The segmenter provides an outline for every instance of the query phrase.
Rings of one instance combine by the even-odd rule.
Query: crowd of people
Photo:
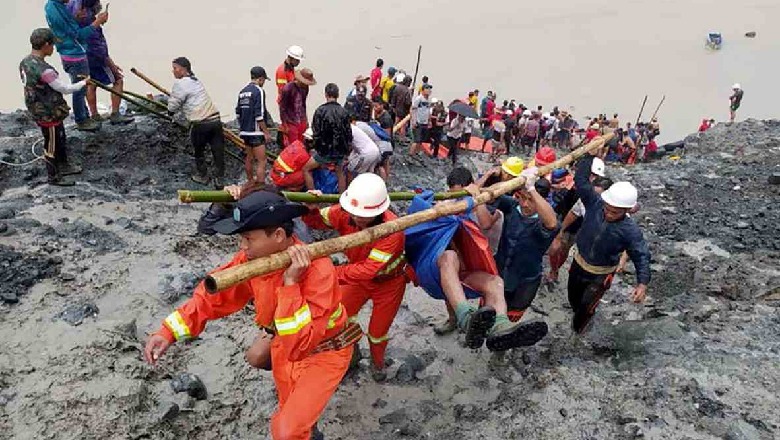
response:
[[[271,433],[274,439],[309,439],[317,430],[315,424],[359,351],[355,347],[366,334],[374,379],[381,382],[387,376],[386,352],[390,330],[410,281],[434,298],[442,301],[449,317],[433,329],[438,335],[462,331],[467,349],[485,347],[495,353],[535,344],[547,335],[548,327],[544,321],[523,319],[543,283],[553,284],[571,254],[567,291],[572,311],[571,330],[584,333],[613,277],[631,259],[638,281],[631,298],[642,303],[650,278],[650,251],[632,214],[637,208],[638,191],[628,182],[612,182],[605,161],[632,163],[653,154],[654,138],[661,132],[657,121],[622,128],[617,116],[592,118],[581,131],[568,111],[532,109],[508,99],[499,106],[492,90],[480,101],[478,89],[447,105],[432,96],[434,87],[427,76],[417,88],[407,73],[378,61],[369,76],[358,75],[344,96],[335,83],[325,84],[323,101],[309,123],[307,105],[310,87],[318,83],[311,69],[302,66],[304,50],[291,45],[275,73],[280,119],[278,125],[271,119],[264,86],[268,78],[265,68],[256,65],[249,70],[249,83],[238,92],[235,111],[246,156],[246,184],[225,186],[224,139],[221,115],[185,56],[172,61],[173,84],[167,106],[170,113],[181,113],[188,122],[196,161],[192,180],[226,189],[236,203],[212,205],[197,226],[203,234],[241,235],[241,247],[224,269],[281,252],[289,254],[290,266],[211,294],[201,282],[190,299],[175,310],[149,338],[143,354],[154,365],[173,343],[196,339],[210,321],[237,312],[252,300],[260,333],[245,355],[249,365],[272,371],[280,405],[271,418]],[[121,90],[121,71],[104,51],[98,57],[90,49],[109,16],[96,1],[48,0],[45,11],[51,28],[35,29],[30,38],[32,52],[20,65],[27,105],[46,139],[46,162],[51,184],[68,184],[64,176],[82,171],[67,160],[63,122],[70,112],[62,94],[81,94],[89,84],[83,74]],[[446,181],[449,191],[465,191],[467,204],[493,183],[524,177],[523,186],[484,205],[473,206],[465,213],[438,218],[345,251],[349,263],[335,267],[329,258],[312,258],[307,248],[311,229],[330,229],[344,236],[397,220],[386,185],[396,142],[410,137],[409,155],[437,154],[444,142],[454,165]],[[557,154],[614,131],[613,141],[570,166],[539,175],[539,168],[556,162]],[[295,204],[268,188],[269,180],[278,189],[306,190],[316,195],[325,189],[341,193],[339,203],[331,206]],[[457,163],[461,147],[490,152],[498,165],[477,177]],[[74,111],[79,129],[95,129],[99,123],[92,105],[89,92],[74,97]],[[57,46],[72,81],[64,81],[46,59]],[[433,207],[432,192],[426,191],[413,199],[408,214]],[[373,306],[365,334],[355,319],[369,299]],[[278,141],[281,150],[267,170],[267,145]],[[206,145],[212,150],[214,168],[210,173],[204,157]],[[112,110],[111,123],[126,123],[128,119]],[[544,273],[544,259],[549,259],[550,272]],[[83,100],[91,103],[77,111]]]

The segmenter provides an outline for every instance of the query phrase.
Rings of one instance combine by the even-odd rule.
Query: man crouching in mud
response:
[[[307,249],[293,234],[293,220],[309,210],[302,205],[290,202],[278,194],[266,191],[258,191],[240,199],[236,204],[231,217],[220,219],[211,226],[215,232],[226,235],[241,234],[240,251],[221,270],[279,252],[287,252],[293,262],[288,268],[253,278],[214,294],[209,294],[203,283],[199,284],[191,298],[167,317],[158,331],[149,337],[144,353],[147,362],[154,365],[174,342],[195,338],[203,331],[208,321],[217,319],[239,311],[250,301],[255,301],[255,323],[274,335],[272,339],[259,337],[247,353],[247,361],[258,368],[266,365],[270,352],[271,368],[278,393],[279,407],[271,418],[271,434],[273,439],[309,440],[316,423],[346,372],[353,354],[354,344],[362,335],[359,326],[347,322],[334,266],[329,258],[312,259]]]
[[[576,333],[582,333],[586,330],[603,294],[610,288],[613,277],[619,266],[621,254],[626,251],[635,265],[637,278],[637,285],[631,297],[633,301],[639,303],[645,301],[647,286],[650,280],[650,252],[639,227],[628,214],[636,206],[638,194],[636,188],[628,182],[618,182],[599,195],[595,190],[589,178],[594,158],[592,155],[582,159],[578,164],[575,176],[575,188],[586,210],[585,216],[577,238],[573,261],[571,265],[568,283],[568,298],[574,312],[572,327]]]

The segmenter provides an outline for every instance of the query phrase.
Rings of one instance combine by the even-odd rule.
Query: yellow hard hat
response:
[[[518,157],[509,157],[502,163],[501,167],[503,171],[510,175],[514,177],[518,177],[522,172],[524,168],[524,163],[522,159]]]

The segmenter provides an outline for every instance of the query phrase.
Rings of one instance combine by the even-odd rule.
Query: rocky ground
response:
[[[706,134],[688,138],[685,157],[626,168],[610,167],[611,174],[634,181],[641,189],[642,209],[636,216],[652,246],[654,278],[646,305],[629,303],[632,275],[620,276],[604,300],[590,334],[574,338],[569,330],[564,275],[556,288],[542,289],[532,317],[548,321],[552,332],[537,346],[496,358],[486,351],[466,351],[455,336],[435,337],[430,326],[445,316],[443,306],[412,286],[392,331],[389,355],[394,361],[386,384],[372,382],[365,358],[359,370],[349,374],[326,411],[320,427],[329,439],[492,439],[515,438],[558,439],[711,439],[752,440],[780,438],[780,266],[780,186],[769,184],[769,176],[780,171],[780,121],[749,121],[731,126],[719,125]],[[173,307],[186,299],[203,272],[227,260],[236,247],[232,238],[195,236],[195,223],[204,207],[178,204],[175,189],[198,187],[188,179],[192,161],[182,132],[143,118],[128,127],[107,127],[97,135],[68,131],[72,157],[85,165],[76,187],[48,187],[42,164],[0,168],[0,439],[99,439],[265,438],[276,401],[271,375],[246,366],[242,356],[255,334],[250,309],[209,325],[202,338],[186,346],[174,346],[156,369],[141,360],[141,344]],[[22,112],[0,116],[0,160],[24,163],[39,133]],[[416,184],[441,190],[449,166],[429,159],[410,162],[401,155],[396,159],[394,189],[404,189]],[[476,155],[464,159],[472,168],[486,168]],[[198,375],[205,387],[191,386],[188,374]],[[240,176],[240,163],[231,160],[231,176]]]

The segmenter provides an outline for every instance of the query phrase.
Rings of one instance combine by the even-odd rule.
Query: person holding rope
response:
[[[273,439],[309,439],[316,423],[346,372],[353,354],[354,344],[362,335],[358,324],[348,324],[336,271],[329,257],[312,259],[306,247],[292,234],[294,219],[307,212],[306,206],[290,202],[280,195],[266,191],[258,191],[238,200],[232,214],[213,223],[212,228],[222,235],[241,235],[240,251],[221,270],[279,252],[287,252],[292,262],[288,268],[250,279],[214,294],[207,293],[203,283],[199,284],[191,298],[167,317],[158,331],[148,338],[144,351],[145,360],[154,366],[172,344],[197,338],[208,322],[243,310],[248,302],[253,301],[256,309],[255,323],[263,329],[246,355],[247,362],[256,368],[271,369],[278,393],[279,407],[271,417],[270,430]]]
[[[639,304],[645,300],[647,287],[651,277],[650,268],[650,251],[639,227],[628,214],[636,205],[638,196],[636,188],[628,182],[617,182],[600,194],[595,190],[590,178],[594,156],[591,152],[591,156],[581,159],[577,166],[575,176],[575,187],[585,209],[585,213],[582,225],[578,233],[568,280],[568,298],[574,312],[572,327],[576,333],[582,333],[586,330],[603,294],[609,289],[623,252],[627,251],[636,268],[637,284],[630,298]]]
[[[70,109],[64,99],[62,94],[70,94],[83,90],[86,85],[86,79],[74,84],[61,80],[57,71],[44,60],[54,53],[55,34],[48,28],[34,29],[30,37],[31,53],[20,62],[19,71],[24,90],[26,107],[43,134],[45,147],[43,158],[46,164],[49,184],[60,186],[74,186],[75,182],[65,179],[64,176],[82,173],[81,166],[69,164],[67,156],[66,137],[63,121],[69,115]]]
[[[349,263],[336,268],[337,279],[343,295],[342,301],[350,320],[356,320],[359,312],[369,299],[373,305],[367,334],[373,363],[372,376],[376,381],[383,381],[386,377],[385,353],[389,339],[388,333],[401,304],[407,281],[407,265],[404,252],[405,241],[403,232],[398,232],[361,246],[345,250]],[[310,205],[308,214],[303,217],[305,224],[316,229],[332,229],[345,236],[379,224],[397,219],[397,215],[390,210],[390,200],[384,180],[376,174],[365,173],[356,177],[345,192],[341,195],[339,204],[319,209],[319,205]],[[320,195],[317,191],[311,192]]]
[[[172,72],[175,80],[168,103],[168,112],[174,114],[181,111],[186,119],[190,122],[190,137],[194,150],[196,169],[191,178],[195,183],[206,184],[210,183],[204,155],[206,145],[210,146],[214,161],[214,187],[221,190],[224,186],[223,180],[225,171],[224,157],[225,153],[223,128],[220,118],[220,113],[212,101],[201,81],[193,73],[190,61],[184,57],[178,57],[172,61]]]

